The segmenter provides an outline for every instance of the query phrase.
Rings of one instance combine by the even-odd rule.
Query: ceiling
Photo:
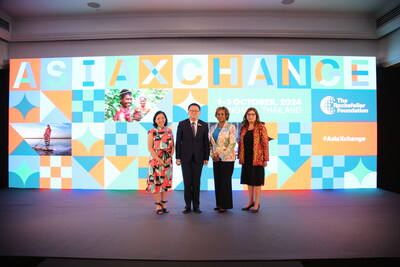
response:
[[[0,0],[0,14],[12,20],[22,18],[73,16],[108,15],[148,13],[173,12],[280,12],[288,14],[309,13],[328,13],[358,15],[372,16],[378,18],[400,4],[400,0],[295,0],[293,4],[286,5],[281,2],[290,2],[290,0]],[[100,4],[99,8],[92,8],[87,5],[91,2]]]

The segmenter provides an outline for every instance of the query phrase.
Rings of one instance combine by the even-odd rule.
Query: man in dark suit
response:
[[[176,144],[176,162],[178,166],[182,164],[182,171],[184,183],[184,196],[186,205],[182,213],[190,213],[193,202],[193,210],[197,213],[201,213],[200,207],[200,179],[203,165],[207,165],[209,157],[210,149],[209,145],[208,126],[206,122],[198,119],[200,115],[200,106],[196,103],[191,103],[188,108],[189,119],[184,120],[179,123],[177,131]]]

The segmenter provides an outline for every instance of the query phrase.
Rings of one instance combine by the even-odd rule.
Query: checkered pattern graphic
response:
[[[312,156],[311,133],[311,123],[305,122],[283,122],[285,123],[279,123],[278,146],[279,144],[278,153],[279,156],[292,156],[294,152],[299,156]]]
[[[124,123],[116,122],[118,123],[105,123],[105,156],[138,156],[138,143],[139,137],[137,132],[137,128],[136,124],[132,124]]]
[[[72,121],[77,123],[88,122],[104,122],[104,96],[105,90],[72,90]]]
[[[72,189],[72,165],[70,156],[41,156],[40,159],[40,188],[65,189]]]
[[[345,156],[312,156],[312,189],[343,189],[344,187],[345,158]]]

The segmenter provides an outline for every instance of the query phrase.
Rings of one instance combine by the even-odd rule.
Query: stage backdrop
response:
[[[160,109],[167,114],[169,125],[175,134],[178,122],[188,117],[187,110],[189,104],[196,101],[201,107],[201,119],[212,125],[217,121],[214,115],[217,107],[224,106],[230,110],[230,121],[239,128],[247,107],[257,108],[270,136],[270,160],[266,170],[264,190],[370,188],[376,187],[377,124],[376,119],[376,61],[374,57],[281,55],[150,55],[146,56],[115,56],[18,59],[11,60],[9,115],[9,186],[17,188],[92,189],[145,189],[148,170],[149,153],[147,149],[147,133],[152,127],[153,115]],[[120,91],[127,88],[132,94],[132,104],[126,118],[129,122],[115,121],[116,110],[120,108]],[[213,190],[212,160],[203,170],[201,185],[201,190]],[[175,165],[173,171],[173,190],[183,190],[181,168]],[[241,167],[236,160],[233,178],[233,190],[245,189],[240,183]],[[51,131],[50,145],[46,148],[44,135],[49,124]]]

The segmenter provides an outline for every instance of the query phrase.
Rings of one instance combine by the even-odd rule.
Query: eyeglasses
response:
[[[256,116],[256,114],[254,113],[248,113],[247,116]]]
[[[189,112],[196,113],[201,112],[198,110],[189,110]]]

